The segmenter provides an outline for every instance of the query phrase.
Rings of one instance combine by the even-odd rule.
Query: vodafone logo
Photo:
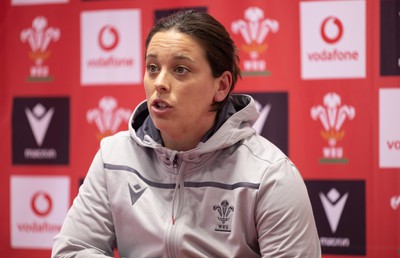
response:
[[[387,146],[389,150],[395,150],[400,151],[400,140],[388,140],[387,142]]]
[[[380,168],[400,168],[400,118],[398,110],[400,110],[400,105],[399,101],[400,97],[400,88],[381,88],[379,91],[379,164]]]
[[[331,1],[301,1],[300,6],[301,69],[302,79],[324,79],[347,78],[365,78],[366,74],[366,1]]]
[[[320,32],[322,37],[325,42],[329,44],[333,44],[339,41],[341,38],[343,34],[343,25],[341,21],[337,18],[333,16],[330,16],[325,19],[324,19],[322,23]]]
[[[81,83],[83,86],[92,85],[129,85],[142,83],[142,52],[141,31],[142,27],[141,10],[139,9],[124,8],[124,9],[86,11],[81,12]]]
[[[110,25],[105,25],[107,26],[102,27],[99,33],[98,38],[98,42],[101,48],[106,51],[110,51],[112,50],[118,45],[119,41],[119,36],[118,32],[116,28]]]
[[[393,210],[396,210],[399,206],[400,208],[400,195],[398,196],[394,196],[390,199],[390,203]]]
[[[52,200],[49,194],[45,192],[41,191],[37,191],[33,196],[31,200],[31,208],[35,214],[41,217],[47,216],[51,211],[53,205]]]
[[[11,217],[10,221],[11,231],[11,245],[13,248],[30,249],[47,249],[52,248],[54,236],[60,231],[63,222],[70,206],[69,198],[70,194],[70,180],[68,176],[43,176],[39,175],[31,176],[12,175],[10,179],[10,191]]]

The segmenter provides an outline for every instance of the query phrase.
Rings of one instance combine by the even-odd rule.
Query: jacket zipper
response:
[[[179,191],[182,189],[179,189],[180,185],[181,176],[179,172],[178,163],[178,155],[175,155],[172,164],[173,167],[177,173],[177,179],[174,192],[173,194],[172,207],[172,220],[170,225],[169,226],[168,242],[168,246],[167,250],[169,251],[169,256],[174,258],[178,256],[177,255],[175,251],[176,247],[176,239],[177,227],[175,224],[175,201],[177,196],[179,199]],[[179,200],[178,205],[177,211],[179,211],[179,207],[181,200]]]
[[[176,170],[178,167],[178,155],[175,155],[173,162],[173,166]]]
[[[178,159],[177,155],[176,155],[173,161],[173,168],[175,168],[175,170],[179,173],[178,166]],[[174,201],[173,199],[172,216],[172,225],[176,224],[175,223],[174,204],[175,199]],[[176,182],[176,186],[175,191],[179,191],[179,188],[176,187],[179,187],[179,180]],[[174,199],[176,194],[177,193],[174,193]],[[179,174],[178,175],[178,180],[179,178]]]

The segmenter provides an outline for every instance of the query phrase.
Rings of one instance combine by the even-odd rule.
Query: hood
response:
[[[200,151],[203,153],[211,152],[228,147],[245,138],[256,133],[252,126],[257,120],[259,115],[254,100],[251,96],[242,94],[232,94],[225,106],[218,112],[215,126],[208,131],[195,149],[184,151],[191,153]],[[149,114],[146,101],[142,101],[137,107],[131,116],[129,123],[129,130],[131,138],[135,140],[140,146],[158,149],[166,149],[163,151],[174,151],[168,150],[162,145],[162,141],[159,130],[155,126]]]

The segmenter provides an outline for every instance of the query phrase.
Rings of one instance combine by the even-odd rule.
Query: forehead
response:
[[[193,36],[173,30],[163,31],[155,33],[150,41],[148,46],[146,55],[155,52],[160,52],[162,53],[166,51],[172,52],[193,53],[204,54],[205,52],[203,47]]]

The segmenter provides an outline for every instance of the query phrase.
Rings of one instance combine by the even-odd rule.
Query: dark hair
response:
[[[156,33],[173,30],[192,36],[196,41],[204,47],[207,59],[211,67],[212,73],[215,78],[221,76],[223,72],[228,71],[232,73],[232,83],[229,93],[233,90],[239,76],[240,78],[239,58],[237,53],[237,49],[229,34],[223,25],[210,15],[204,12],[200,12],[195,10],[187,10],[183,11],[179,11],[171,15],[158,20],[149,33],[145,41],[146,53],[149,44],[152,38]],[[219,110],[225,103],[230,95],[228,94],[224,101],[213,104],[214,110]]]

